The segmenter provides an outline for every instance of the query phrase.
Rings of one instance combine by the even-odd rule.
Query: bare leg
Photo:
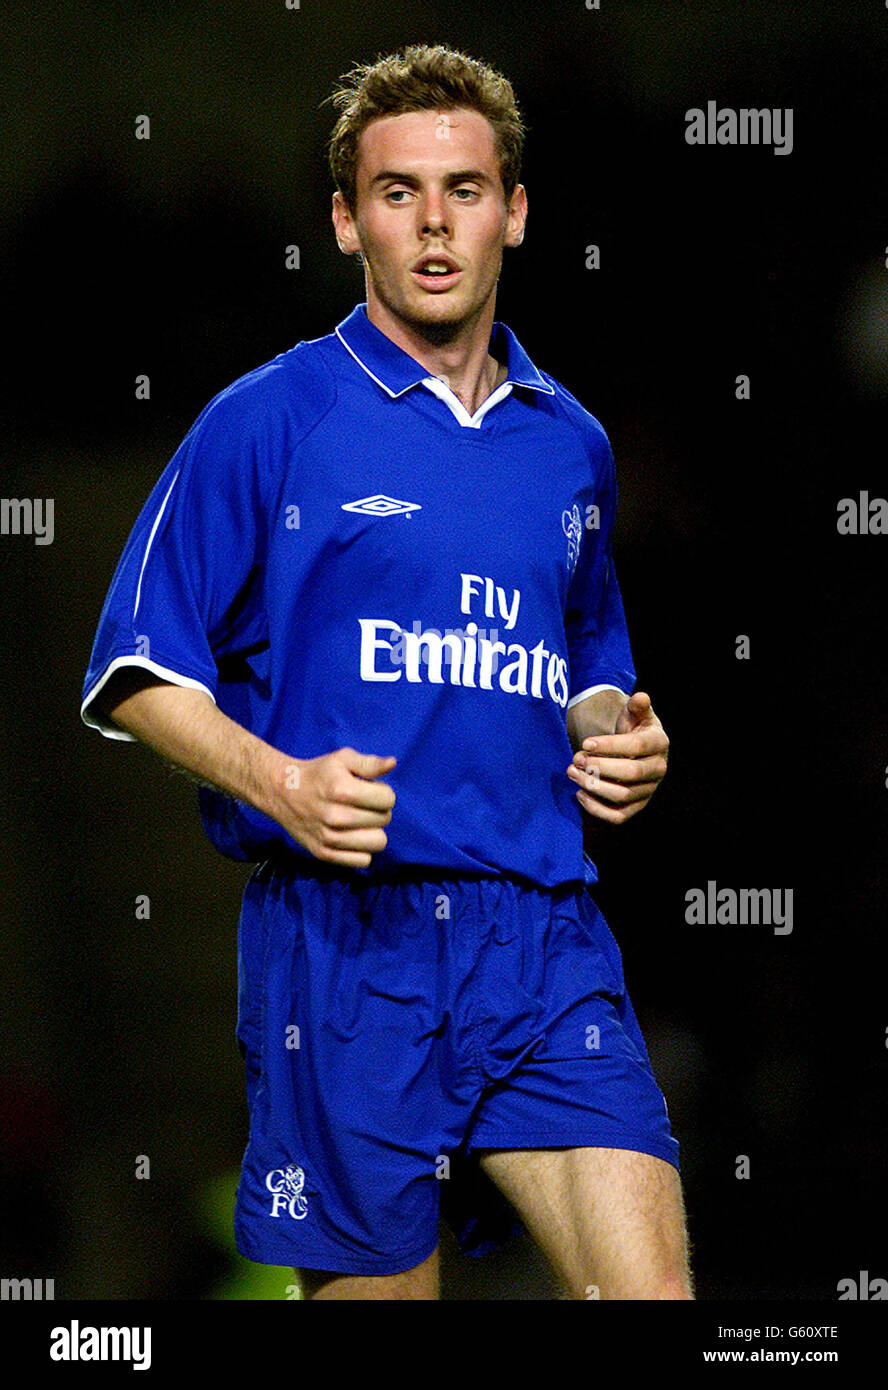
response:
[[[480,1163],[518,1211],[527,1228],[549,1260],[556,1275],[573,1299],[694,1299],[682,1189],[678,1171],[664,1160],[635,1151],[600,1147],[555,1150],[485,1151]]]
[[[439,1257],[437,1249],[418,1266],[404,1272],[386,1276],[364,1276],[332,1273],[316,1270],[295,1270],[305,1298],[313,1300],[439,1300]]]

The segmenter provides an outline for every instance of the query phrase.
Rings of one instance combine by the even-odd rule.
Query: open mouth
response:
[[[423,287],[433,290],[440,290],[448,288],[456,282],[462,272],[448,257],[437,258],[430,256],[423,259],[411,272],[414,277]]]

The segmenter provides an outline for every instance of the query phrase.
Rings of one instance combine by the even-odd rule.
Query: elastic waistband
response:
[[[468,873],[436,865],[404,864],[384,869],[366,869],[352,868],[316,859],[312,860],[284,852],[269,857],[256,869],[256,876],[266,877],[270,874],[329,883],[335,882],[354,889],[369,888],[386,885],[411,884],[440,885],[462,883],[470,884],[483,882],[512,884],[521,889],[552,893],[585,888],[585,881],[580,878],[556,885],[544,885],[514,872],[504,873]]]

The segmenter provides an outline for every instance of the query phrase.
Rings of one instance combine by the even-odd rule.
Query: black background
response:
[[[884,554],[888,537],[837,534],[839,498],[888,495],[885,442],[888,361],[887,8],[874,4],[630,3],[473,4],[259,3],[140,3],[6,8],[0,270],[5,350],[2,376],[3,496],[55,498],[55,541],[0,536],[4,694],[0,812],[3,848],[2,1116],[3,1276],[55,1277],[57,1298],[258,1298],[255,1268],[231,1253],[229,1207],[248,1127],[236,1024],[236,921],[247,868],[219,858],[201,836],[192,788],[145,749],[103,741],[79,722],[81,686],[102,600],[136,513],[192,421],[217,390],[299,340],[326,333],[365,295],[360,271],[334,245],[325,149],[335,113],[322,103],[340,73],[411,42],[448,43],[503,70],[530,125],[523,173],[530,209],[524,246],[506,254],[497,307],[537,363],[560,379],[606,426],[617,460],[621,499],[615,551],[640,680],[673,740],[668,779],[643,817],[598,835],[601,904],[622,947],[628,983],[680,1144],[699,1298],[836,1299],[839,1279],[888,1275],[884,1192],[886,1067]],[[711,880],[720,886],[794,889],[794,931],[685,925],[685,892]],[[793,151],[685,144],[685,112],[712,99],[723,106],[794,109]],[[446,1254],[451,1298],[552,1298],[537,1255],[522,1242],[479,1265]],[[269,1271],[265,1296],[285,1298],[286,1271]],[[136,115],[151,116],[151,140],[134,139]],[[150,375],[151,401],[134,399],[137,374]],[[150,895],[151,920],[135,920],[136,895]],[[136,1156],[150,1156],[151,1180],[135,1180]],[[586,246],[600,246],[601,269],[586,270]],[[289,244],[300,245],[300,270],[284,268]],[[750,400],[735,398],[738,374],[750,375]],[[735,658],[738,635],[750,637],[750,660]],[[739,1154],[749,1156],[750,1178],[735,1177]]]

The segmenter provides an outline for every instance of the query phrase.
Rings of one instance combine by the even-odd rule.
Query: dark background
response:
[[[680,1144],[699,1298],[836,1299],[839,1279],[888,1275],[886,1200],[885,804],[885,537],[837,535],[839,498],[888,494],[885,445],[888,357],[887,9],[876,3],[601,3],[514,4],[364,3],[129,3],[4,8],[0,289],[4,312],[3,496],[55,498],[54,544],[2,535],[2,1030],[3,1277],[55,1277],[57,1298],[284,1298],[289,1271],[256,1267],[233,1254],[230,1206],[248,1128],[241,1064],[236,1047],[236,916],[248,868],[221,859],[202,838],[192,786],[143,748],[103,741],[79,722],[81,686],[102,601],[127,534],[149,490],[196,415],[219,389],[299,340],[327,333],[364,295],[361,273],[334,245],[325,147],[335,112],[322,102],[340,73],[410,42],[448,43],[505,71],[529,125],[523,176],[531,206],[524,246],[506,254],[497,307],[530,354],[599,416],[613,443],[622,494],[615,551],[640,678],[673,741],[669,777],[642,818],[599,834],[600,901],[623,950],[626,976]],[[794,889],[794,930],[685,925],[685,892],[713,879],[719,886]],[[794,109],[793,151],[685,144],[685,112],[712,99],[721,106]],[[551,1299],[553,1290],[526,1240],[479,1264],[446,1253],[450,1297]],[[151,401],[134,400],[137,374],[150,375]],[[151,116],[151,140],[134,139],[136,115]],[[601,246],[601,270],[584,268],[589,244]],[[150,896],[150,921],[135,919],[137,895]],[[301,269],[284,268],[288,244],[300,246]],[[735,399],[738,374],[750,375],[750,400]],[[151,1180],[135,1179],[137,1156],[149,1156]],[[750,660],[735,659],[738,635],[750,637]],[[750,1178],[735,1177],[738,1154],[749,1156]]]

